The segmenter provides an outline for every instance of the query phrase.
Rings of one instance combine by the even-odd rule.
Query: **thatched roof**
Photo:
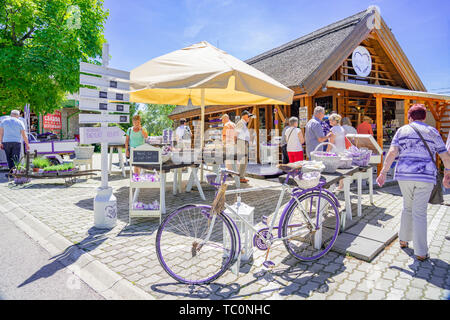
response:
[[[341,44],[349,35],[353,30],[358,22],[364,17],[367,12],[363,11],[347,18],[339,21],[273,49],[245,61],[245,62],[272,77],[283,84],[288,87],[295,87],[302,86],[302,82],[310,76]]]
[[[268,75],[288,87],[297,87],[320,66],[322,62],[328,58],[331,54],[353,30],[356,24],[364,17],[367,12],[363,11],[350,17],[339,21],[273,49],[245,61],[245,62]],[[177,106],[171,114],[171,116],[198,109],[198,106]]]

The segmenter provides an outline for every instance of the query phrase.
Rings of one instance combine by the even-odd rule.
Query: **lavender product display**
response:
[[[313,188],[318,185],[320,181],[321,173],[317,171],[313,171],[311,172],[301,173],[294,177],[294,180],[300,188],[306,189]]]
[[[139,201],[134,203],[133,204],[133,209],[138,210],[159,210],[160,208],[159,202],[156,200],[151,203],[147,204]]]
[[[132,180],[134,181],[132,182],[159,182],[160,180],[158,173],[155,170],[153,174],[148,173],[139,175],[137,174],[133,174]]]
[[[349,148],[350,153],[351,151],[352,161],[352,165],[363,167],[368,165],[369,164],[372,153],[372,151],[365,148],[358,149],[357,147],[353,146]]]

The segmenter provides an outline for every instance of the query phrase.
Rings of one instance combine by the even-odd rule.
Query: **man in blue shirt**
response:
[[[17,110],[11,110],[11,116],[7,118],[0,123],[0,149],[5,150],[8,166],[10,170],[15,167],[14,162],[20,161],[20,156],[21,144],[22,138],[25,142],[26,146],[25,150],[28,151],[29,149],[29,143],[26,135],[25,128],[24,124],[19,120],[20,112]]]
[[[323,107],[317,106],[314,110],[312,119],[308,121],[307,126],[306,124],[305,132],[306,150],[308,158],[311,159],[310,152],[312,151],[321,143],[328,140],[332,134],[334,133],[330,132],[325,136],[322,124],[322,120],[325,115],[325,111]]]

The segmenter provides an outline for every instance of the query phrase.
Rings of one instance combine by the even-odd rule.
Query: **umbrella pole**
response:
[[[204,166],[203,161],[204,138],[204,133],[205,113],[205,90],[203,87],[201,90],[201,137],[201,145],[200,143],[201,151],[202,161],[200,169],[200,182],[203,182],[204,180],[204,175],[203,170]]]

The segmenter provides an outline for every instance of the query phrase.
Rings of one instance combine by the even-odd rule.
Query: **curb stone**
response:
[[[107,300],[123,300],[127,299],[140,300],[154,300],[155,298],[143,290],[135,286],[102,263],[98,261],[91,255],[74,246],[71,242],[43,223],[6,197],[3,197],[3,201],[0,205],[0,213],[4,214],[8,219],[40,245],[52,255],[67,255],[59,261],[88,285],[96,291]]]

